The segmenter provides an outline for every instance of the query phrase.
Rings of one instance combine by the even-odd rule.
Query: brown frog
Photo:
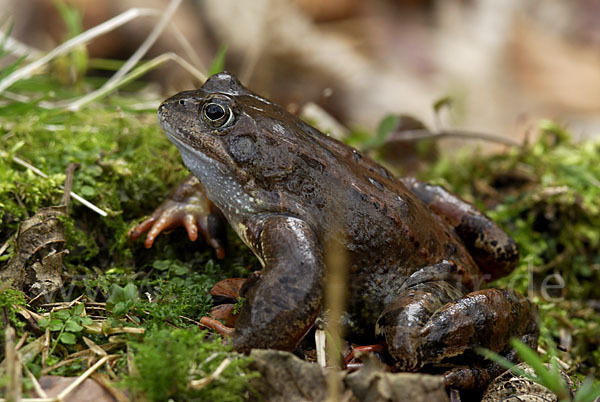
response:
[[[513,290],[479,289],[485,280],[492,280],[510,272],[518,262],[518,248],[512,239],[476,208],[440,187],[392,176],[387,170],[358,151],[322,133],[275,104],[249,91],[232,75],[223,73],[211,76],[199,90],[181,92],[159,105],[158,118],[169,139],[179,148],[184,162],[195,178],[189,179],[147,220],[132,230],[131,237],[136,238],[149,229],[146,245],[151,246],[154,239],[164,228],[184,224],[193,240],[199,229],[222,256],[222,246],[215,238],[221,213],[262,263],[264,270],[243,288],[245,300],[234,328],[232,341],[235,349],[244,353],[255,347],[293,350],[311,328],[323,308],[328,242],[338,242],[347,254],[349,295],[345,318],[346,328],[356,337],[376,334],[384,340],[397,370],[412,371],[442,367],[447,385],[461,388],[482,387],[495,372],[494,365],[471,365],[472,358],[481,362],[474,349],[481,346],[513,358],[508,339],[516,337],[535,347],[538,334],[535,306]]]

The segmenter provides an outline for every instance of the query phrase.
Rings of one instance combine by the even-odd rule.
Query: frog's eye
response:
[[[213,101],[206,104],[203,108],[202,114],[204,119],[206,123],[213,127],[223,127],[229,124],[233,119],[233,113],[230,107],[226,104],[218,103]]]

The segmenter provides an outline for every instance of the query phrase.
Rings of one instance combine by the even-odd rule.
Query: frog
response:
[[[193,241],[200,231],[221,258],[224,246],[218,236],[225,220],[255,255],[263,268],[242,286],[240,293],[244,300],[233,328],[229,332],[233,349],[244,354],[258,347],[294,351],[326,308],[324,301],[330,253],[343,253],[347,278],[347,300],[342,325],[357,339],[381,339],[396,371],[434,371],[443,373],[445,385],[463,390],[482,387],[499,372],[496,364],[482,361],[476,350],[482,347],[515,359],[509,340],[514,337],[535,348],[539,332],[536,305],[515,290],[484,287],[486,283],[511,273],[519,261],[518,245],[494,222],[471,204],[443,188],[411,178],[398,178],[367,155],[323,133],[280,106],[246,88],[234,75],[224,72],[210,76],[199,89],[180,92],[164,101],[158,108],[158,120],[168,139],[179,149],[184,165],[193,174],[146,220],[134,227],[129,236],[135,239],[147,232],[146,247],[150,247],[159,233],[172,226],[184,226]]]

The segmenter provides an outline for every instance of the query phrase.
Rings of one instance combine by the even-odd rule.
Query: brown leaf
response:
[[[114,402],[117,400],[100,385],[95,381],[89,378],[84,380],[81,384],[65,397],[63,401],[67,402],[71,401],[84,402]],[[40,385],[49,397],[53,397],[57,396],[73,382],[78,378],[76,377],[42,376],[39,380]]]
[[[222,320],[226,326],[230,327],[234,327],[237,320],[237,316],[233,314],[234,309],[235,305],[233,304],[222,304],[213,307],[210,312],[210,317],[217,320]]]
[[[361,357],[365,363],[361,369],[349,375],[346,371],[327,370],[314,363],[303,361],[291,353],[272,350],[253,350],[251,354],[252,360],[251,367],[262,375],[252,381],[252,387],[267,401],[318,400],[326,400],[332,395],[328,395],[328,384],[334,383],[339,393],[336,400],[363,401],[403,401],[420,402],[424,401],[449,402],[442,380],[442,376],[413,373],[388,373],[375,357],[371,359],[366,355]]]
[[[241,288],[247,279],[243,278],[227,278],[229,279],[222,280],[216,283],[211,290],[210,293],[213,296],[217,296],[224,297],[230,299],[236,300],[239,296],[239,292]]]

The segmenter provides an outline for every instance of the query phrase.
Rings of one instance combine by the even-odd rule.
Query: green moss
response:
[[[131,343],[135,356],[136,374],[128,377],[125,382],[132,390],[139,391],[150,401],[164,401],[170,398],[178,400],[201,400],[242,401],[247,390],[247,382],[256,375],[247,370],[249,359],[237,355],[229,354],[219,339],[210,339],[206,331],[200,331],[196,328],[189,329],[161,330],[152,331],[145,336],[143,341]],[[194,382],[205,378],[214,373],[221,364],[228,364],[223,372],[202,387]]]
[[[0,286],[0,311],[4,312],[6,316],[0,319],[1,320],[7,319],[10,324],[18,329],[23,328],[24,324],[22,321],[17,318],[18,306],[26,307],[26,302],[22,292],[9,288],[8,283],[2,283]],[[1,354],[3,357],[3,349]]]

